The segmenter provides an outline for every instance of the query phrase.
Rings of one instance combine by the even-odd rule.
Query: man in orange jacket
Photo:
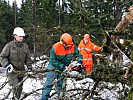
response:
[[[78,46],[78,50],[79,50],[83,58],[82,62],[82,66],[86,69],[86,75],[89,75],[92,71],[93,62],[92,55],[92,51],[101,51],[102,49],[102,47],[98,46],[91,42],[90,37],[90,35],[89,34],[85,34],[83,40],[81,40]]]

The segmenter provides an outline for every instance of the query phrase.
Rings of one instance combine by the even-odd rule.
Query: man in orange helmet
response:
[[[53,69],[53,68],[60,71],[61,72],[63,72],[65,70],[66,66],[68,66],[73,58],[73,57],[78,58],[78,64],[79,62],[81,66],[82,60],[82,56],[79,52],[76,45],[74,45],[72,37],[68,33],[64,33],[60,38],[60,42],[55,43],[52,47],[51,51],[50,52],[50,57],[49,62],[48,69]],[[49,97],[50,99],[50,93],[52,89],[53,85],[54,84],[52,84],[55,79],[60,80],[57,83],[57,90],[59,94],[61,91],[62,86],[63,82],[63,75],[60,73],[50,71],[46,73],[46,80],[44,84],[44,89],[42,91],[42,95],[41,100],[48,100]]]
[[[81,40],[78,46],[78,48],[83,58],[82,62],[82,66],[84,67],[86,71],[86,75],[87,75],[91,74],[92,70],[93,62],[92,55],[92,51],[101,51],[102,49],[102,47],[98,46],[91,42],[90,37],[90,35],[89,34],[85,34],[83,40]]]

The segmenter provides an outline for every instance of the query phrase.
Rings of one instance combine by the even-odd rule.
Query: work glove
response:
[[[31,72],[32,70],[32,68],[28,68],[28,72]]]
[[[27,72],[28,70],[28,75],[32,75],[33,74],[32,71],[32,67],[28,68]]]
[[[7,73],[12,73],[13,72],[13,68],[12,64],[8,64],[5,66]]]

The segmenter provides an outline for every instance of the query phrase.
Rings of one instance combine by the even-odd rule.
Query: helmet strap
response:
[[[60,43],[64,45],[64,47],[67,47],[67,45],[64,41],[64,40],[59,41],[62,42]]]

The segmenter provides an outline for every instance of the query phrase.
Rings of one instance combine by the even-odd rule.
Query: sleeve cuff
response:
[[[5,68],[11,63],[7,63],[4,67]]]

